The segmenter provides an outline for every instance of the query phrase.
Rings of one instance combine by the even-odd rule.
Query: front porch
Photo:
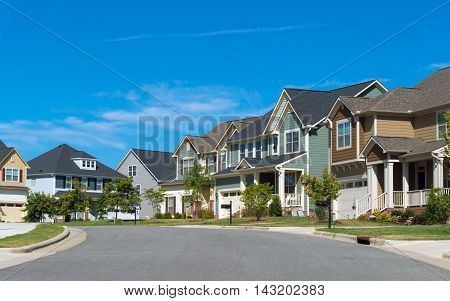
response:
[[[394,159],[367,165],[368,187],[368,195],[356,200],[355,204],[357,216],[371,211],[378,210],[382,211],[391,208],[400,208],[421,207],[426,206],[430,190],[434,188],[442,189],[445,194],[450,194],[450,188],[448,188],[448,169],[444,166],[442,158],[436,157],[423,158],[425,159],[402,161]]]

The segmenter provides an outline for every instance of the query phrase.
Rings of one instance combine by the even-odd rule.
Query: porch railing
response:
[[[376,208],[373,208],[383,212],[387,207],[387,194],[386,192],[382,194],[378,196],[377,196],[374,203],[375,203]]]
[[[285,194],[285,201],[286,207],[303,207],[302,200],[302,195],[300,194]]]
[[[355,204],[356,216],[358,217],[362,214],[364,214],[371,210],[372,205],[371,203],[372,201],[371,194],[369,194],[359,199],[356,199]]]
[[[402,209],[405,205],[405,193],[402,191],[394,191],[393,194],[393,201],[394,207],[402,207]]]
[[[426,205],[427,202],[429,189],[425,189],[427,190],[419,190],[409,191],[407,192],[408,194],[409,206],[422,206]],[[444,192],[445,194],[445,189]]]

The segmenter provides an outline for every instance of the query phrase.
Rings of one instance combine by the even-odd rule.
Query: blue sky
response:
[[[281,1],[228,1],[94,1],[34,1],[0,0],[0,79],[2,110],[0,121],[0,140],[17,147],[28,160],[64,142],[90,153],[114,168],[130,147],[144,147],[171,151],[186,133],[201,134],[219,120],[264,114],[275,102],[284,86],[329,89],[373,78],[379,79],[389,87],[410,86],[439,68],[450,65],[450,3],[428,16],[424,16],[446,1]],[[1,2],[6,2],[104,64],[100,65]],[[346,67],[341,68],[401,30],[405,30]],[[146,116],[145,132],[138,124],[138,116]],[[180,116],[189,116],[193,122],[177,122]],[[420,18],[424,19],[410,27],[406,27]]]

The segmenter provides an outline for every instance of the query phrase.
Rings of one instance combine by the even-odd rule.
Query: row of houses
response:
[[[4,172],[0,185],[0,214],[15,220],[26,199],[27,190],[40,191],[57,196],[71,188],[71,180],[78,178],[94,198],[98,197],[107,182],[125,176],[133,177],[135,184],[142,192],[150,188],[164,188],[166,197],[162,212],[183,213],[190,209],[185,202],[184,177],[194,165],[195,160],[206,168],[215,184],[211,198],[206,205],[218,219],[227,217],[228,210],[221,210],[221,204],[232,202],[234,213],[242,210],[241,193],[251,183],[269,183],[279,197],[286,214],[309,215],[312,209],[299,177],[305,173],[320,176],[324,168],[331,170],[343,185],[341,195],[335,203],[334,214],[337,219],[354,218],[368,211],[399,207],[403,208],[426,205],[427,191],[433,187],[446,189],[448,185],[448,171],[442,162],[445,155],[443,135],[446,131],[445,112],[450,109],[450,68],[444,68],[432,74],[413,87],[388,90],[378,79],[327,91],[287,88],[283,89],[272,110],[261,116],[221,122],[202,136],[186,135],[173,152],[130,149],[114,171],[87,153],[62,145],[28,162],[13,148],[0,143],[0,166]],[[151,218],[154,214],[151,207],[143,202],[139,218]],[[96,218],[96,212],[81,213],[83,218]]]

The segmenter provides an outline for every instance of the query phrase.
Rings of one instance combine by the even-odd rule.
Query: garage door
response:
[[[0,221],[5,222],[20,222],[24,221],[22,220],[25,215],[25,213],[21,211],[25,208],[24,205],[25,204],[10,203],[0,203]]]
[[[233,214],[242,209],[243,208],[243,204],[241,200],[241,198],[240,191],[233,191],[229,192],[222,192],[221,195],[221,204],[229,204],[231,200],[232,204],[232,208]],[[219,209],[221,210],[220,217],[221,218],[229,217],[229,210],[227,209]]]

